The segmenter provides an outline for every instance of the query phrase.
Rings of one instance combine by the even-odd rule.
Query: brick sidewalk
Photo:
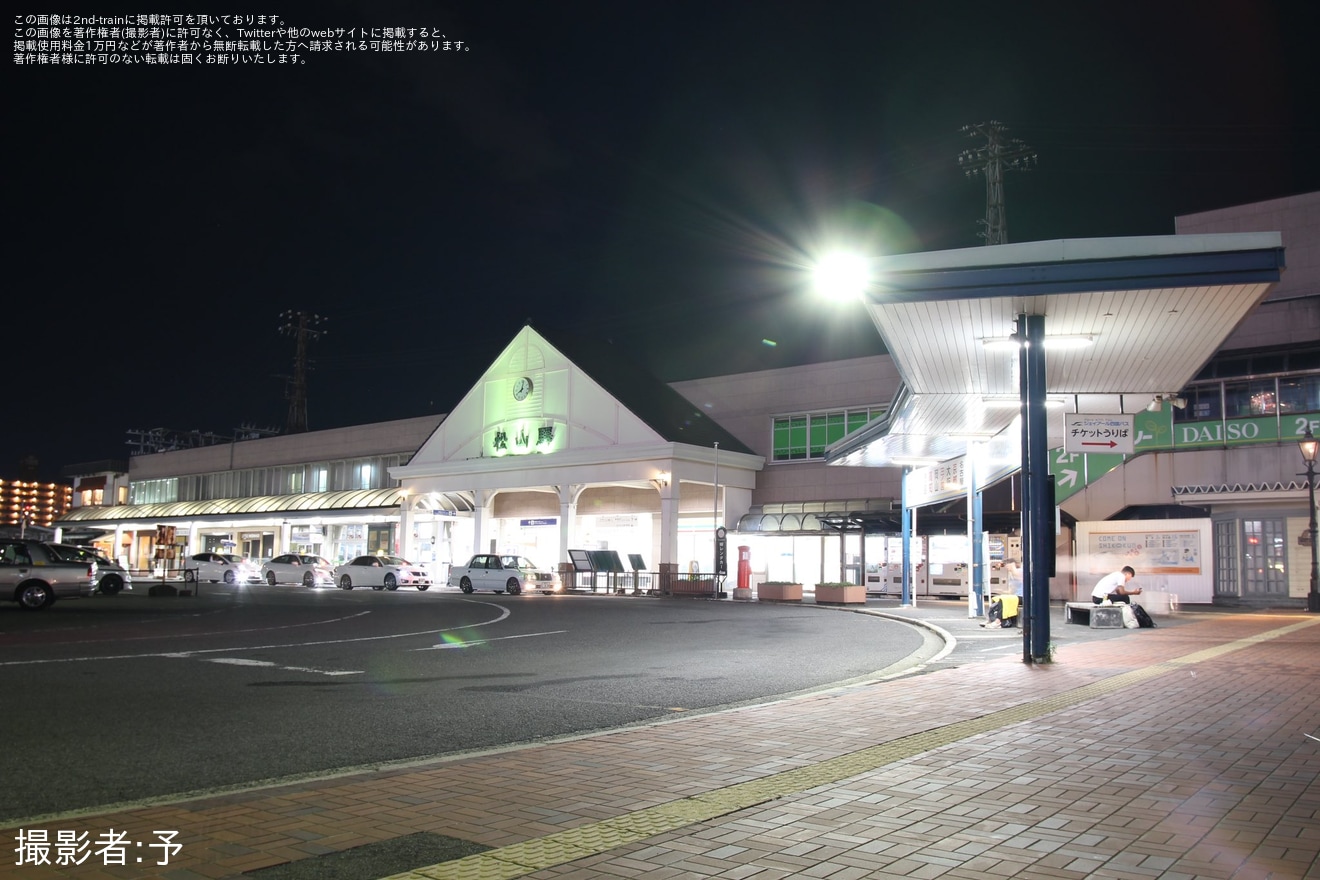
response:
[[[13,847],[0,877],[219,879],[290,862],[257,878],[380,876],[410,869],[407,878],[774,878],[1003,877],[1320,878],[1320,744],[1304,734],[1320,735],[1320,618],[1300,613],[1186,614],[1179,625],[1064,646],[1053,665],[1029,667],[1011,658],[572,740],[276,788],[47,823],[47,833],[87,831],[93,841],[112,828],[142,845],[119,867],[92,856],[79,867],[14,866]],[[467,846],[450,861],[400,862],[400,847],[433,840]],[[157,868],[156,829],[177,830],[181,851]],[[352,856],[369,868],[353,873],[345,862]]]

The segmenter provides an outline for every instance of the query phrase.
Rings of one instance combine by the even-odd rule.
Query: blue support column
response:
[[[904,466],[901,484],[901,540],[902,550],[901,603],[904,608],[912,605],[911,578],[911,532],[912,522],[911,511],[908,504],[908,481],[911,471],[910,467]]]
[[[982,451],[980,443],[969,443],[966,463],[969,476],[969,538],[971,542],[971,571],[969,577],[969,596],[975,596],[974,602],[969,599],[969,616],[985,616],[987,598],[985,586],[988,580],[984,575],[986,571],[981,538],[983,519],[983,496],[980,478]]]
[[[1022,469],[1023,479],[1023,558],[1026,613],[1024,632],[1024,660],[1028,662],[1040,661],[1047,656],[1050,639],[1049,602],[1049,559],[1054,550],[1052,497],[1049,490],[1045,355],[1044,351],[1045,317],[1040,315],[1019,315],[1017,333],[1020,343],[1020,388],[1023,418]]]

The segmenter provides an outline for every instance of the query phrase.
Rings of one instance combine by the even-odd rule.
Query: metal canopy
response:
[[[1063,444],[1063,412],[1115,413],[1139,411],[1157,395],[1177,393],[1194,377],[1243,317],[1266,296],[1284,266],[1280,233],[1252,233],[1069,240],[1025,243],[888,257],[865,305],[904,381],[887,418],[833,444],[825,453],[828,464],[877,466],[932,463],[964,455],[971,440],[985,440],[991,459],[1012,460],[1018,456],[1019,430],[1013,429],[1019,410],[1018,350],[1008,343],[1019,315],[1045,316],[1046,392],[1051,402],[1049,429],[1051,444]],[[1054,349],[1054,339],[1083,347]]]
[[[197,517],[276,514],[303,512],[367,510],[397,508],[401,503],[399,488],[387,488],[209,500],[202,501],[78,508],[63,516],[58,522],[62,527],[70,523],[103,524],[112,529],[116,522]],[[473,506],[467,498],[457,493],[443,493],[434,498],[434,506],[452,512],[470,512]]]

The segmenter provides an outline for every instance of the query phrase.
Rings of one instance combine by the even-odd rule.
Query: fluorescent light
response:
[[[988,408],[1018,408],[1021,402],[1019,397],[1014,395],[984,395],[981,402]],[[1047,398],[1044,404],[1048,407],[1060,407],[1067,405],[1067,400],[1063,398]]]
[[[1054,336],[1046,335],[1044,342],[1046,349],[1065,350],[1084,348],[1094,343],[1094,335],[1064,335]]]
[[[1045,335],[1044,344],[1046,349],[1055,350],[1066,350],[1082,348],[1093,344],[1095,337],[1089,334],[1078,334],[1068,335]],[[1006,351],[1015,350],[1020,346],[1017,337],[984,337],[980,341],[987,351]]]

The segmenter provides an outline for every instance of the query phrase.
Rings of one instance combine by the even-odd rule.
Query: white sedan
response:
[[[397,556],[363,555],[333,569],[334,581],[342,590],[350,590],[357,586],[369,586],[375,590],[395,590],[402,586],[411,586],[420,591],[427,591],[432,584],[431,576],[421,567]]]
[[[283,554],[272,559],[264,564],[261,569],[261,577],[271,586],[281,583],[292,583],[312,587],[319,585],[333,585],[334,581],[333,569],[330,563],[322,557],[308,554]]]
[[[448,583],[450,587],[457,587],[465,593],[471,593],[475,590],[491,590],[495,592],[516,595],[526,590],[550,594],[563,591],[562,583],[556,572],[539,568],[526,557],[511,555],[477,554],[472,557],[466,565],[451,568]]]
[[[242,584],[260,580],[260,571],[255,565],[236,555],[206,552],[190,556],[185,568],[185,580],[196,580],[219,583]]]

